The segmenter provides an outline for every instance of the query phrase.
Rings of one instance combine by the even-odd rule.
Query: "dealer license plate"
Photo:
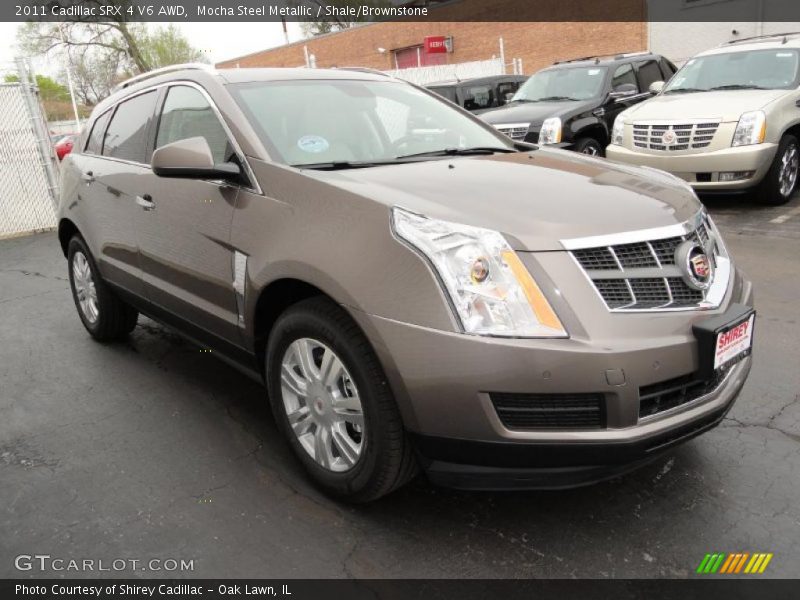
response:
[[[751,351],[752,345],[755,314],[751,314],[749,318],[734,325],[726,331],[718,333],[716,341],[714,359],[714,368],[715,370]]]

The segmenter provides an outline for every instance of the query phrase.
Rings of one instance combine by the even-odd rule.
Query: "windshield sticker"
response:
[[[597,75],[601,73],[601,70],[599,69],[590,69],[588,72],[589,75]]]
[[[325,138],[315,135],[305,135],[298,140],[297,147],[304,151],[310,153],[321,153],[329,149],[329,143]]]
[[[795,54],[790,52],[789,53],[785,52],[778,52],[777,54],[776,52],[776,57],[788,58],[792,58],[796,55]]]

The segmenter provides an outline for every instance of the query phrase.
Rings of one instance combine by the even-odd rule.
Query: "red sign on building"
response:
[[[424,51],[429,54],[436,53],[447,53],[446,36],[428,36],[424,38]]]

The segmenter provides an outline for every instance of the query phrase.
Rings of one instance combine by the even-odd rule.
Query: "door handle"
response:
[[[152,199],[151,195],[145,194],[146,195],[136,197],[136,204],[143,208],[146,211],[150,211],[155,209],[155,204]]]
[[[95,178],[92,171],[87,171],[89,172],[83,173],[81,175],[81,179],[84,181],[88,184],[95,182]]]

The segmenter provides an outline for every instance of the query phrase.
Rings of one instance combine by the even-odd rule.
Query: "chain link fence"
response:
[[[0,238],[9,237],[52,229],[56,226],[55,208],[58,172],[46,120],[29,64],[23,60],[17,60],[12,73],[19,76],[19,82],[9,83],[0,83]],[[3,71],[8,74],[11,70],[6,66]]]

